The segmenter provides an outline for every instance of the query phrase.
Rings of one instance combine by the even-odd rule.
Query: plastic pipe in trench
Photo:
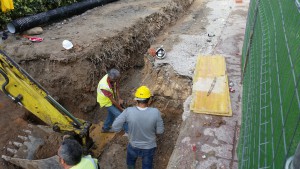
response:
[[[10,33],[15,33],[22,32],[31,28],[53,21],[66,18],[71,16],[80,14],[88,10],[98,6],[104,5],[108,3],[114,2],[119,0],[85,0],[80,2],[74,3],[68,6],[61,7],[34,15],[17,19],[12,21],[13,22],[8,23],[7,28],[8,29]]]

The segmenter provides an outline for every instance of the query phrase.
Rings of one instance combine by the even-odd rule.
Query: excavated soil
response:
[[[96,104],[96,91],[97,83],[107,70],[114,67],[120,69],[122,73],[121,92],[123,99],[132,100],[134,90],[141,85],[148,85],[153,92],[154,98],[153,106],[158,107],[162,113],[165,125],[165,133],[158,137],[158,147],[155,159],[155,169],[166,168],[177,138],[181,122],[182,103],[191,94],[191,79],[177,75],[170,65],[165,64],[158,66],[152,65],[153,59],[146,54],[151,44],[160,33],[184,14],[185,10],[191,5],[192,0],[169,0],[161,2],[160,0],[123,0],[93,9],[81,15],[44,26],[44,33],[38,36],[45,38],[42,43],[33,43],[16,35],[11,35],[1,46],[7,54],[17,62],[50,93],[53,97],[76,117],[96,123],[105,118],[106,112]],[[25,129],[28,123],[39,123],[25,110],[14,104],[0,92],[0,119],[1,135],[0,142],[1,154],[9,154],[6,150],[9,140],[13,140],[18,134],[22,134],[21,129]],[[118,133],[115,140],[110,143],[99,158],[102,169],[119,169],[126,168],[126,150],[127,138]],[[56,152],[55,148],[50,149],[40,149],[38,158],[46,157]],[[73,42],[74,48],[70,50],[65,50],[61,47],[61,43],[66,38]],[[17,168],[0,159],[0,168]],[[138,161],[138,169],[142,163]],[[59,141],[54,141],[53,143],[57,145]]]
[[[165,133],[158,137],[158,144],[157,151],[155,157],[154,168],[158,169],[167,167],[169,159],[173,151],[179,132],[180,127],[182,122],[181,117],[183,110],[183,103],[186,98],[191,94],[190,84],[190,79],[183,77],[178,76],[174,71],[169,65],[165,65],[160,67],[153,67],[149,61],[150,60],[145,59],[145,66],[141,74],[143,79],[141,84],[145,84],[152,88],[154,92],[153,102],[152,106],[159,108],[161,111],[165,126]],[[120,133],[114,141],[110,143],[109,148],[101,155],[100,160],[101,167],[108,169],[113,169],[126,168],[126,150],[127,138],[122,136],[123,133]],[[141,162],[142,161],[138,160],[136,168],[141,168]],[[188,84],[186,87],[181,85]],[[137,85],[137,87],[139,83],[131,85]],[[128,82],[127,85],[132,83]]]

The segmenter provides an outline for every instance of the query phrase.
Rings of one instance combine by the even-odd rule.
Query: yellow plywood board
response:
[[[191,110],[196,113],[200,113],[216,115],[227,116],[232,116],[232,112],[229,92],[228,83],[228,76],[227,78],[225,59],[222,55],[216,55],[214,56],[199,56],[197,62],[194,75],[193,82],[193,88],[192,97]]]

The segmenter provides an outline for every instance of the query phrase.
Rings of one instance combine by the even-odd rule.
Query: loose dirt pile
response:
[[[181,121],[182,103],[190,93],[190,79],[178,76],[168,64],[154,67],[144,54],[160,32],[178,19],[193,1],[179,0],[169,0],[165,1],[155,0],[122,0],[115,3],[93,9],[81,15],[44,27],[44,32],[41,36],[45,40],[40,43],[31,43],[17,35],[8,37],[3,46],[4,51],[15,60],[50,93],[60,103],[77,117],[97,123],[105,118],[105,112],[96,104],[96,88],[98,82],[108,69],[115,67],[121,70],[123,74],[121,91],[123,98],[128,100],[132,99],[132,94],[136,87],[142,84],[149,86],[153,92],[155,101],[153,105],[159,108],[163,114],[166,129],[166,133],[158,139],[158,149],[156,158],[155,168],[165,168],[167,164],[177,138]],[[1,113],[3,137],[0,141],[0,147],[4,147],[10,139],[14,138],[21,128],[27,125],[28,121],[23,120],[26,111],[18,108],[4,99],[1,92]],[[126,138],[118,137],[107,148],[100,158],[101,166],[106,169],[111,168],[125,168]],[[61,42],[65,39],[71,40],[75,47],[70,50],[64,50],[61,46]],[[15,168],[2,162],[0,168]],[[5,149],[1,149],[1,154],[6,154]],[[38,154],[40,158],[47,153]]]

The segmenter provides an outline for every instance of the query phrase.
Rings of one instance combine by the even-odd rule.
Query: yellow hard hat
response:
[[[135,100],[143,100],[147,99],[151,97],[151,92],[149,88],[145,86],[140,86],[136,91],[135,96]]]

